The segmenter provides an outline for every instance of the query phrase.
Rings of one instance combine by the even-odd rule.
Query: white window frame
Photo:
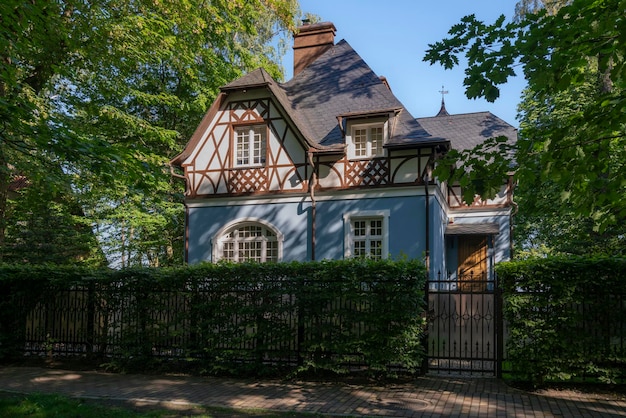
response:
[[[234,242],[235,244],[247,242],[261,243],[261,258],[260,262],[268,262],[267,257],[267,243],[271,241],[277,243],[277,249],[276,260],[269,260],[278,262],[282,261],[283,253],[283,247],[284,235],[273,225],[263,219],[246,217],[238,219],[228,223],[215,234],[212,240],[212,260],[216,262],[224,259],[224,244],[227,242]],[[264,235],[260,237],[252,237],[243,239],[236,237],[232,240],[226,239],[225,236],[230,233],[246,226],[255,226],[264,228],[272,232],[276,238],[269,239]],[[238,248],[233,249],[236,253],[234,259],[229,261],[238,262],[247,261],[245,260],[239,260]]]
[[[241,125],[233,127],[233,155],[234,167],[261,167],[265,165],[267,156],[267,126],[263,124],[254,124],[250,125]]]
[[[357,221],[382,220],[382,235],[380,236],[382,241],[382,248],[381,259],[387,259],[389,255],[389,224],[390,210],[381,210],[379,211],[358,211],[348,212],[343,215],[344,225],[344,258],[350,258],[354,256],[354,222]],[[366,243],[366,252],[369,252],[370,249]],[[366,234],[365,239],[366,241],[368,239]]]
[[[348,143],[348,158],[352,160],[364,159],[368,159],[385,156],[385,152],[384,145],[387,141],[388,137],[387,130],[387,121],[374,121],[376,122],[362,123],[353,123],[350,127],[350,135]],[[356,139],[358,136],[357,131],[365,130],[365,148],[364,152],[357,155],[357,146]],[[382,135],[379,139],[379,144],[373,147],[373,129],[380,129]]]

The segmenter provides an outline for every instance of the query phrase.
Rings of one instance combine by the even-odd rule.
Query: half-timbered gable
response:
[[[187,214],[185,258],[189,263],[224,260],[235,261],[252,260],[261,262],[359,257],[381,258],[405,256],[428,258],[432,276],[445,270],[469,269],[477,256],[487,271],[495,260],[508,258],[511,194],[508,188],[495,200],[467,207],[459,202],[460,191],[439,182],[431,174],[438,158],[452,147],[462,147],[493,136],[514,134],[509,125],[489,114],[480,114],[482,118],[465,116],[416,119],[394,95],[387,80],[378,76],[345,40],[334,43],[335,27],[331,22],[302,26],[294,38],[294,78],[281,84],[262,69],[258,69],[224,86],[182,153],[171,161],[173,165],[182,167],[186,181],[185,203]]]
[[[305,191],[307,186],[307,148],[297,134],[292,123],[280,105],[267,89],[258,88],[246,94],[235,92],[222,95],[217,107],[210,114],[212,118],[205,126],[201,125],[190,142],[192,148],[178,157],[188,180],[187,196],[193,198],[209,196],[269,193],[297,191]],[[265,73],[260,77],[270,77]],[[230,91],[227,87],[222,91]]]

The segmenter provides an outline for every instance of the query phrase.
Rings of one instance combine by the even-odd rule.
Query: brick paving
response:
[[[498,379],[427,376],[416,378],[413,382],[380,386],[339,383],[264,381],[202,377],[125,375],[83,371],[75,371],[29,367],[2,367],[0,371],[0,390],[22,393],[55,393],[74,397],[119,400],[140,404],[151,404],[169,408],[198,405],[248,409],[264,409],[278,411],[310,412],[333,416],[430,417],[451,416],[490,417],[626,417],[626,397],[612,394],[584,393],[571,390],[552,390],[535,393],[528,393],[508,386]]]

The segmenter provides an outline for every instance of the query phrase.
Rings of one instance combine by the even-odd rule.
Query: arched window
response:
[[[262,262],[276,262],[281,260],[282,256],[282,246],[283,236],[273,226],[265,222],[258,220],[240,220],[225,227],[217,234],[214,240],[214,261],[225,260],[235,262],[251,261]]]

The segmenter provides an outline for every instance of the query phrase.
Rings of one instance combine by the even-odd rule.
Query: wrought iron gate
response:
[[[502,332],[503,324],[501,312],[501,296],[496,281],[487,278],[486,274],[476,277],[469,274],[454,281],[446,277],[428,281],[427,293],[428,309],[427,368],[430,373],[462,374],[488,376],[500,376],[503,344]]]

